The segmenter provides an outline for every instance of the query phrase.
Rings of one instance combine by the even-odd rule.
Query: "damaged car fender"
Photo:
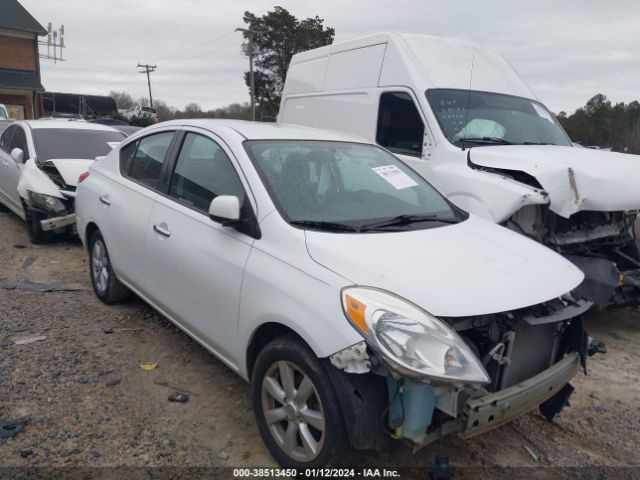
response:
[[[29,159],[24,165],[17,186],[19,195],[27,202],[28,196],[28,192],[30,191],[62,199],[65,197],[60,192],[60,190],[47,174],[38,167],[34,159]]]
[[[411,159],[406,156],[402,159],[414,168],[440,190],[447,193],[447,197],[459,207],[495,223],[502,223],[523,207],[529,205],[544,205],[549,203],[549,195],[543,189],[521,183],[504,174],[498,175],[469,167],[467,160],[471,157],[475,158],[476,149],[469,149],[465,151],[452,151],[458,158],[453,162],[435,160],[425,165],[424,161]]]

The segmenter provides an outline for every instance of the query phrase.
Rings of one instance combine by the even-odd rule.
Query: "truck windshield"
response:
[[[424,179],[395,157],[377,146],[342,142],[318,141],[259,140],[245,142],[245,147],[270,195],[283,218],[292,225],[300,228],[338,232],[357,232],[410,230],[430,228],[458,222],[466,218],[466,214],[450,205],[448,201]]]
[[[42,128],[33,130],[33,135],[38,161],[42,162],[52,159],[86,159],[93,160],[98,156],[106,155],[111,149],[110,143],[122,142],[126,136],[118,131],[62,128]]]
[[[456,146],[475,145],[526,145],[547,144],[568,146],[572,145],[570,140],[555,118],[543,104],[533,100],[509,95],[486,92],[452,89],[432,89],[426,91],[426,97],[446,138]]]

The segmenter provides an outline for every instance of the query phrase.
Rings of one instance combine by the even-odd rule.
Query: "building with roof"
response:
[[[41,82],[38,41],[38,37],[46,35],[48,31],[16,0],[0,0],[0,104],[4,104],[12,117],[19,119],[31,119],[40,117],[42,113],[42,93],[44,89]]]

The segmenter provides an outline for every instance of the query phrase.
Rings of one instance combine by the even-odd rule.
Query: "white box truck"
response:
[[[296,54],[292,59],[283,92],[278,121],[344,131],[362,136],[393,152],[416,170],[461,208],[534,238],[568,257],[586,273],[586,280],[580,288],[583,295],[599,304],[636,304],[640,298],[640,259],[633,226],[640,203],[640,160],[637,156],[575,147],[552,113],[542,104],[512,66],[499,54],[474,45],[430,36],[414,34],[381,33]]]

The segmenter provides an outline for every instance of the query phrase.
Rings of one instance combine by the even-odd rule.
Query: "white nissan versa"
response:
[[[272,455],[281,465],[300,468],[345,463],[351,448],[384,450],[395,437],[417,448],[453,431],[467,437],[485,431],[538,406],[549,420],[561,410],[573,389],[568,383],[585,363],[589,345],[580,319],[591,303],[570,294],[584,277],[577,267],[541,244],[454,207],[422,177],[384,149],[354,137],[304,127],[234,121],[180,120],[159,124],[136,133],[81,175],[77,193],[77,222],[80,235],[89,252],[91,278],[96,295],[107,304],[125,299],[132,290],[250,382],[258,427]]]

